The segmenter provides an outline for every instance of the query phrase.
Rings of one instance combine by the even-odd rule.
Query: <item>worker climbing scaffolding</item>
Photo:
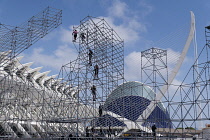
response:
[[[94,80],[98,80],[99,79],[98,75],[99,71],[99,66],[96,64],[94,67]]]
[[[89,65],[92,66],[92,60],[93,52],[90,48],[89,50],[89,54],[88,52],[89,60]]]
[[[103,113],[102,107],[103,108],[101,104],[99,106],[99,117],[101,117]]]
[[[74,38],[73,42],[76,42],[78,32],[76,31],[78,30],[74,30],[72,34]]]
[[[93,97],[93,101],[96,101],[96,90],[97,92],[96,87],[94,84],[91,88],[92,93]]]
[[[84,42],[86,37],[84,32],[82,32],[81,34],[80,32],[80,36],[81,38],[83,44]]]

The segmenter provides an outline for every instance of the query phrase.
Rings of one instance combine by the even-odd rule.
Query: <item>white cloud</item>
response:
[[[60,38],[63,43],[69,43],[67,44],[72,43],[72,30],[68,30],[68,29],[61,28],[60,33]]]
[[[129,81],[136,81],[140,80],[141,76],[140,78],[141,74],[140,75],[141,70],[141,52],[133,52],[131,53],[127,56],[125,58],[125,79]]]
[[[126,43],[129,43],[139,41],[141,38],[141,34],[147,32],[147,29],[145,24],[142,19],[144,18],[139,15],[144,16],[135,11],[124,2],[117,0],[115,2],[114,0],[112,4],[108,10],[108,16],[104,18],[108,23],[117,33]],[[151,11],[151,7],[144,3],[139,6],[144,7],[146,13],[150,13],[148,11],[152,12]],[[143,15],[145,16],[147,14]],[[149,7],[149,11],[148,9]]]
[[[33,49],[32,53],[30,54],[25,54],[25,60],[34,62],[37,65],[42,66],[49,67],[53,69],[60,70],[62,64],[66,64],[71,60],[72,60],[76,59],[77,55],[77,53],[67,45],[61,45],[55,50],[53,54],[49,55],[44,53],[46,51],[42,48],[37,48]]]
[[[142,13],[140,13],[142,17],[144,17],[148,15],[153,11],[153,7],[147,3],[143,0],[142,1],[141,0],[139,4],[141,8],[138,10],[141,10],[141,12]],[[140,9],[144,9],[142,10]]]
[[[59,34],[59,30],[53,30],[53,32],[51,32],[42,38],[41,40],[46,41],[54,40],[57,36]],[[60,29],[60,28],[59,27],[59,29]]]
[[[127,4],[118,0],[116,0],[116,2],[115,0],[110,8],[108,8],[109,15],[112,15],[114,17],[119,17],[120,18],[125,17],[125,13],[126,14],[125,12],[128,12],[127,9],[128,11],[128,7]]]
[[[113,18],[109,17],[108,17],[103,18],[107,21],[111,28],[113,28],[115,31],[120,37],[122,39],[127,43],[128,43],[139,40],[140,39],[139,32],[136,30],[135,29],[136,26],[139,26],[139,24],[135,26],[133,24],[133,27],[130,27],[128,24],[130,23],[124,23],[120,25],[115,25],[114,22]],[[130,24],[132,24],[131,22]]]
[[[175,65],[179,58],[181,54],[180,52],[175,51],[170,48],[168,48],[167,51],[167,62],[169,66]]]

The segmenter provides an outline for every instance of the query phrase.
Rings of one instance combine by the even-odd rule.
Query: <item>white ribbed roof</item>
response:
[[[75,88],[69,87],[67,82],[64,83],[60,82],[64,80],[62,79],[56,79],[57,75],[47,76],[50,72],[51,71],[41,72],[43,73],[39,72],[42,68],[42,67],[33,68],[33,70],[30,66],[34,63],[33,62],[25,63],[26,64],[21,64],[20,61],[23,57],[24,56],[17,57],[11,60],[10,60],[8,56],[9,52],[0,52],[1,63],[1,67],[2,66],[0,70],[1,74],[9,73],[10,75],[17,76],[17,78],[24,79],[34,83],[41,88],[46,87],[49,89],[47,90],[57,91],[61,93],[64,93],[65,90],[67,92],[65,93],[72,97],[74,97],[77,92],[76,93],[77,89]],[[56,89],[60,88],[59,89],[59,90]]]

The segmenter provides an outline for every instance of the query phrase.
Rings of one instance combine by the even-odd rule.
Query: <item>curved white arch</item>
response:
[[[157,102],[160,102],[161,99],[165,94],[169,87],[173,81],[179,70],[182,64],[187,53],[191,43],[194,37],[195,30],[194,26],[195,28],[195,20],[194,13],[191,11],[190,10],[191,16],[191,26],[188,38],[186,42],[182,52],[180,56],[176,65],[169,76],[168,85],[166,85],[162,86],[162,87],[160,91],[156,96],[156,97],[154,101],[151,101],[150,105],[146,108],[142,114],[138,119],[144,120],[142,119],[146,120],[155,108],[157,106]],[[144,123],[145,122],[140,122],[140,125]]]

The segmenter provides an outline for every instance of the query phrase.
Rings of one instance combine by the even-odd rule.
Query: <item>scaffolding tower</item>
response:
[[[73,135],[77,135],[81,133],[81,132],[85,133],[85,131],[91,131],[91,129],[98,129],[105,126],[95,125],[102,115],[102,111],[100,114],[99,107],[103,106],[110,93],[120,84],[124,82],[124,42],[117,34],[108,24],[104,19],[96,18],[89,16],[80,21],[80,25],[73,28],[78,31],[76,41],[74,37],[73,40],[74,44],[78,52],[78,56],[76,60],[62,66],[61,72],[59,77],[69,84],[69,86],[77,89],[76,93],[69,92],[76,98],[72,104],[78,104],[73,108],[68,108],[71,110],[69,115],[70,119],[70,122],[75,123],[71,127],[72,130],[75,130]],[[101,130],[104,131],[105,129]]]
[[[161,87],[169,85],[168,84],[168,77],[167,50],[165,50],[158,48],[151,48],[141,52],[141,81],[145,84],[149,86],[156,94],[155,96],[157,96],[157,93],[162,93],[161,88]],[[166,124],[167,128],[172,128],[172,124],[169,122],[171,122],[170,117],[166,118],[160,117],[157,116],[162,116],[156,112],[157,113],[155,116],[151,117],[146,117],[148,115],[145,115],[145,119],[146,120],[140,120],[138,121],[143,121],[144,123],[148,127],[152,127],[153,124],[150,123],[153,122],[156,126],[163,127],[162,134],[166,135],[166,131],[164,130],[164,126],[160,126],[159,124],[164,121]],[[157,100],[156,98],[152,98],[154,99],[150,101],[154,103],[152,104],[155,106],[160,106],[161,103],[165,104],[169,102]],[[167,108],[165,108],[167,116],[168,114],[169,113]]]
[[[160,87],[164,86],[162,85],[167,85],[168,77],[167,59],[167,50],[165,50],[157,48],[151,48],[147,50],[141,52],[141,78],[142,82],[150,86],[155,92],[156,93],[160,91]]]

